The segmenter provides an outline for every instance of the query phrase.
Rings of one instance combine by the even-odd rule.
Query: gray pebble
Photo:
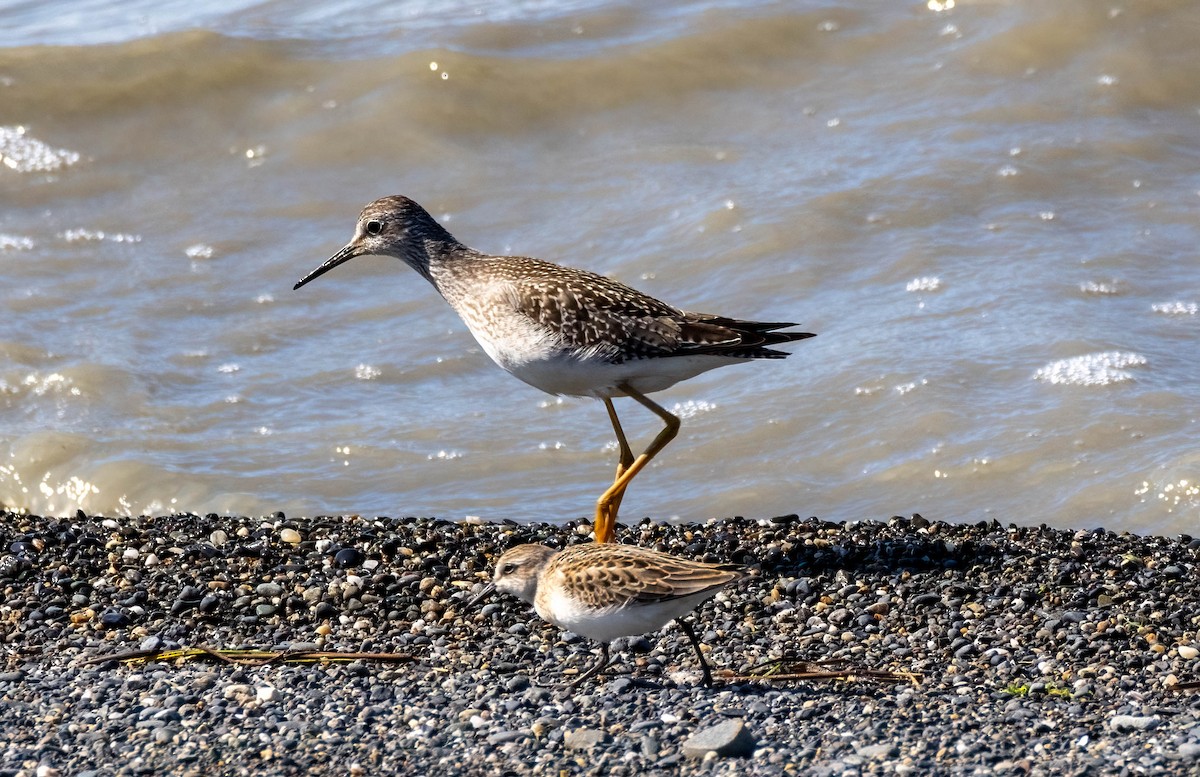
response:
[[[528,738],[529,734],[526,732],[514,730],[503,730],[494,733],[488,736],[488,743],[492,745],[509,743]]]
[[[1180,745],[1176,754],[1178,758],[1185,760],[1200,760],[1200,742],[1188,742]]]
[[[1108,725],[1112,730],[1120,732],[1131,731],[1145,731],[1152,730],[1158,727],[1161,721],[1159,717],[1151,716],[1115,715],[1108,720]]]
[[[563,741],[565,746],[571,749],[591,749],[606,742],[608,738],[607,733],[601,730],[592,728],[579,728],[565,731]]]
[[[754,750],[756,743],[755,737],[749,730],[742,719],[730,719],[696,732],[683,743],[682,748],[684,755],[694,758],[702,758],[713,751],[717,756],[724,757],[748,756]]]
[[[864,759],[881,759],[893,757],[897,751],[896,746],[892,743],[879,743],[870,745],[855,745],[855,752]]]

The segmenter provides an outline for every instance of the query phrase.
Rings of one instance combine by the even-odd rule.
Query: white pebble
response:
[[[250,696],[251,689],[249,685],[243,684],[230,684],[224,688],[223,693],[225,699],[245,698]]]

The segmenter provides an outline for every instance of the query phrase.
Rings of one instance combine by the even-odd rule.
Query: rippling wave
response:
[[[366,258],[295,294],[290,285],[347,240],[361,205],[389,192],[414,196],[465,242],[488,252],[531,254],[608,274],[684,308],[799,322],[819,334],[783,362],[715,371],[660,396],[685,419],[681,436],[631,488],[622,514],[666,519],[798,513],[850,520],[918,511],[928,517],[1171,532],[1193,531],[1200,509],[1195,441],[1200,382],[1195,363],[1200,292],[1196,110],[1200,103],[1199,8],[1187,2],[1099,6],[1085,1],[842,6],[745,2],[626,4],[610,2],[429,3],[108,3],[49,0],[0,10],[0,296],[0,505],[44,513],[197,511],[424,514],[562,520],[588,515],[616,462],[602,405],[547,398],[497,370],[427,284],[395,261]],[[641,439],[656,428],[632,407],[628,431]]]

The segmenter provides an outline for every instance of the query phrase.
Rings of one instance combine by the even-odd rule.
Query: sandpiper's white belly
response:
[[[512,374],[527,383],[551,394],[578,396],[603,397],[623,396],[624,392],[616,387],[625,384],[644,395],[663,390],[679,382],[711,369],[745,360],[713,356],[673,357],[633,360],[615,364],[604,361],[563,355],[558,357],[531,361],[513,366],[502,365]]]
[[[478,343],[494,362],[517,378],[545,392],[556,395],[599,397],[623,396],[618,385],[626,384],[643,394],[661,391],[681,381],[718,367],[746,361],[738,358],[706,355],[634,359],[614,364],[601,348],[581,352],[565,350],[558,336],[524,316],[504,316],[502,325],[493,320],[488,328],[473,325],[472,321],[464,319]]]
[[[558,590],[553,589],[534,603],[539,616],[561,628],[601,642],[608,643],[619,637],[634,636],[658,631],[677,618],[683,616],[714,595],[714,590],[652,603],[631,603],[617,607],[598,608],[586,606],[578,600]]]

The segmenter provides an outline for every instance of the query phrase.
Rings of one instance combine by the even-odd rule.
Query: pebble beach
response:
[[[543,622],[524,604],[499,596],[469,608],[503,550],[525,541],[560,546],[588,540],[589,524],[486,524],[420,518],[185,515],[108,517],[79,514],[69,518],[0,514],[0,775],[254,774],[666,774],[1200,774],[1200,587],[1197,583],[1200,538],[935,521],[916,515],[847,524],[788,516],[678,525],[644,522],[619,528],[618,540],[697,559],[751,566],[757,574],[722,592],[692,615],[716,679],[705,689],[688,641],[678,628],[613,643],[616,662],[600,679],[572,690],[564,685],[593,661],[595,645]],[[255,665],[226,657],[154,658],[157,651],[193,647],[282,651],[276,660]],[[297,651],[325,651],[325,660],[290,661]],[[817,670],[839,676],[799,680],[790,675]]]

